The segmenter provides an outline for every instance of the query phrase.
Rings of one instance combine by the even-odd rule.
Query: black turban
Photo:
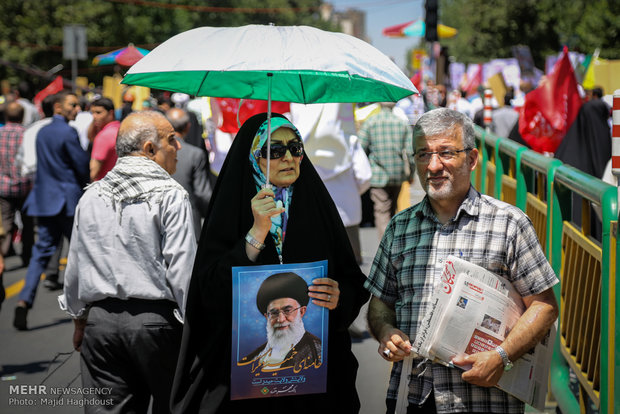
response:
[[[302,306],[306,306],[309,301],[307,283],[298,275],[291,272],[273,274],[265,279],[258,290],[256,301],[259,311],[264,314],[267,312],[267,308],[270,302],[276,299],[283,298],[290,298],[294,299]]]

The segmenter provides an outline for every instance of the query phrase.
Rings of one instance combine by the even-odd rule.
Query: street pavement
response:
[[[79,364],[79,353],[73,351],[72,343],[73,325],[71,320],[58,306],[57,298],[61,291],[50,291],[40,284],[34,304],[28,315],[28,331],[16,331],[11,324],[20,286],[27,269],[22,266],[19,256],[6,257],[6,270],[4,276],[4,284],[8,295],[0,311],[0,396],[0,413],[75,414],[83,412],[84,398],[79,394],[81,383]],[[388,378],[391,365],[378,355],[378,342],[366,333],[363,338],[354,339],[353,350],[359,362],[357,386],[362,405],[361,414],[375,414],[384,412]],[[362,270],[367,275],[379,241],[375,228],[361,228],[360,233],[363,261]],[[354,325],[362,330],[366,330],[365,305]],[[411,186],[412,201],[422,196],[419,186]]]

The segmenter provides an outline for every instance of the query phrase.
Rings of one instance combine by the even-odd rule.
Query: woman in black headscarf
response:
[[[602,99],[594,99],[583,104],[580,109],[576,118],[558,147],[554,155],[557,159],[597,178],[601,178],[607,163],[611,156],[611,134],[608,122],[610,114],[610,109]]]
[[[555,152],[554,157],[569,165],[597,178],[602,178],[607,163],[611,158],[611,133],[608,121],[610,114],[610,107],[601,99],[593,99],[582,105],[575,120]],[[572,201],[572,220],[578,225],[582,225],[582,198],[574,193]],[[590,211],[590,220],[591,236],[600,241],[602,236],[602,224],[598,217]]]
[[[272,114],[272,157],[269,177],[275,189],[259,189],[264,180],[266,163],[264,142],[266,135],[266,114],[259,114],[247,120],[237,134],[218,178],[200,239],[186,306],[183,338],[171,400],[174,413],[212,413],[275,412],[286,409],[298,413],[336,412],[343,413],[358,413],[360,404],[355,388],[355,381],[358,364],[351,350],[351,341],[347,329],[369,296],[363,287],[365,277],[358,266],[337,210],[320,178],[303,152],[302,142],[295,127],[278,114]],[[309,262],[328,259],[328,278],[321,279],[322,284],[309,286],[309,297],[316,304],[330,309],[328,343],[327,393],[230,401],[230,375],[232,311],[232,267],[269,264]]]

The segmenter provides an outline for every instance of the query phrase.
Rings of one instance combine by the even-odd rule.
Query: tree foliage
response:
[[[484,61],[494,58],[512,57],[512,45],[529,45],[537,67],[543,68],[545,56],[557,53],[565,44],[569,49],[585,53],[593,53],[596,48],[600,48],[600,58],[620,59],[620,46],[617,41],[620,34],[620,2],[612,0],[576,0],[559,2],[555,0],[440,0],[439,12],[441,23],[458,29],[459,33],[454,39],[442,39],[441,43],[449,48],[449,53],[458,61],[467,63]]]
[[[64,25],[79,24],[86,26],[89,60],[79,62],[79,74],[99,83],[102,77],[113,73],[113,67],[93,67],[91,63],[94,56],[125,46],[130,43],[150,49],[174,35],[193,28],[204,26],[236,26],[248,24],[307,25],[334,30],[328,22],[320,20],[318,10],[321,0],[197,0],[151,0],[147,3],[160,3],[162,7],[137,2],[114,0],[1,0],[0,5],[0,55],[4,60],[28,66],[33,65],[46,71],[61,63],[66,67],[60,74],[70,79],[70,62],[63,60],[62,50]],[[47,83],[49,79],[37,79],[21,71],[0,65],[0,79],[8,79],[14,84],[21,79],[30,80],[36,88]],[[268,13],[264,9],[274,9]]]

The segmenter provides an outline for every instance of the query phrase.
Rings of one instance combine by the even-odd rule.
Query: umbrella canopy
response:
[[[417,91],[410,81],[388,57],[366,42],[345,34],[325,31],[307,26],[283,26],[249,25],[238,27],[203,27],[184,32],[171,38],[156,48],[146,57],[130,68],[122,82],[126,84],[132,84],[202,96],[271,100],[304,103],[396,101]]]
[[[309,103],[388,101],[397,101],[417,91],[411,82],[389,58],[366,42],[345,34],[325,31],[307,26],[250,25],[238,27],[203,27],[186,31],[171,38],[157,47],[147,56],[130,68],[121,83],[138,85],[201,96],[268,100],[267,180],[270,168],[271,100],[287,102]]]
[[[92,63],[96,66],[118,64],[125,66],[132,66],[150,52],[149,50],[136,47],[131,44],[127,47],[121,48],[105,54],[98,55],[94,58]]]
[[[425,22],[420,19],[411,21],[397,25],[388,27],[382,30],[383,35],[389,37],[423,37],[425,34]],[[438,24],[437,27],[438,38],[449,38],[454,36],[458,33],[457,29],[442,24]]]

